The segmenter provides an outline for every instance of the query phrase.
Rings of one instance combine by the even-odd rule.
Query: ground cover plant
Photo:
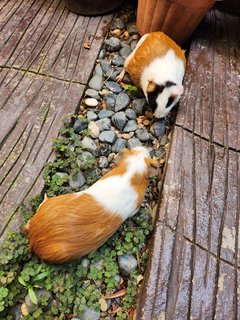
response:
[[[1,245],[0,260],[0,319],[15,319],[17,314],[24,314],[23,319],[70,319],[74,317],[80,317],[88,312],[93,312],[92,320],[101,317],[107,319],[130,319],[135,307],[137,291],[142,280],[145,266],[148,255],[147,240],[152,229],[152,224],[149,206],[140,209],[139,213],[129,220],[96,252],[81,260],[72,262],[65,265],[51,265],[41,261],[27,250],[27,238],[21,233],[9,232],[8,239]],[[75,133],[70,122],[65,122],[61,132],[61,136],[55,140],[53,144],[56,157],[55,161],[48,163],[44,171],[45,191],[50,196],[56,195],[72,191],[67,184],[66,176],[58,174],[60,170],[67,175],[75,175],[79,169],[75,167],[77,158],[84,152],[84,148],[81,144],[81,136]],[[137,264],[129,273],[120,269],[118,257],[135,257]],[[23,223],[27,222],[43,199],[39,194],[35,199],[31,200],[32,210],[22,207],[22,213],[24,218]],[[95,157],[88,157],[83,170],[96,178]],[[95,179],[90,179],[86,182],[89,186]],[[87,131],[81,134],[86,135]]]

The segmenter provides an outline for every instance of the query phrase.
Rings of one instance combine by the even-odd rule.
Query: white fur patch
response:
[[[116,213],[121,216],[123,220],[124,220],[134,215],[137,211],[136,203],[138,198],[138,195],[134,188],[132,187],[130,182],[132,177],[137,173],[143,173],[146,168],[146,164],[144,159],[150,156],[148,152],[145,148],[139,147],[140,152],[135,155],[128,158],[127,161],[127,171],[125,174],[121,175],[112,176],[108,178],[98,181],[92,186],[84,192],[90,195],[100,204],[107,210],[111,213]]]
[[[157,58],[153,61],[152,61],[150,65],[145,68],[141,77],[141,86],[147,99],[147,87],[150,80],[154,82],[159,85],[164,85],[167,81],[171,81],[181,86],[184,75],[185,70],[183,61],[175,55],[174,50],[170,49],[163,57]],[[180,95],[176,97],[173,103],[167,108],[165,108],[168,100],[174,90],[173,86],[168,88],[165,88],[162,94],[160,94],[157,100],[157,104],[158,106],[154,114],[158,118],[164,117],[172,108],[178,101],[180,97]]]

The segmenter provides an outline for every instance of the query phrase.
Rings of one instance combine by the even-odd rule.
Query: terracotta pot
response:
[[[138,0],[137,23],[138,30],[141,35],[153,31],[162,31],[169,36],[179,44],[184,43],[189,37],[195,29],[209,8],[213,6],[216,0]]]
[[[93,15],[100,15],[109,12],[113,10],[122,4],[123,0],[64,0],[64,3],[67,8],[72,11],[79,14],[92,16]]]

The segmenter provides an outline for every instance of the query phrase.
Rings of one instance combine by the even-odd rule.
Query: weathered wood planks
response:
[[[240,126],[239,122],[240,86],[240,21],[239,16],[235,16],[224,13],[217,10],[211,10],[202,22],[194,36],[194,40],[190,52],[189,62],[187,66],[185,81],[185,93],[180,106],[177,119],[177,125],[181,126],[204,138],[208,139],[224,146],[228,146],[233,149],[240,150]]]
[[[104,38],[106,34],[113,15],[94,17],[84,17],[73,13],[66,9],[61,0],[11,0],[9,1],[1,1],[0,6],[0,134],[0,239],[2,240],[7,229],[18,228],[20,220],[18,209],[20,203],[41,191],[43,187],[42,172],[44,164],[52,155],[52,139],[57,136],[62,123],[63,118],[76,112]],[[84,48],[84,42],[89,45],[90,49]]]
[[[95,17],[84,17],[71,12],[65,8],[61,0],[20,1],[12,0],[7,3],[0,11],[0,66],[6,66],[26,70],[64,80],[77,82],[86,84],[105,35],[107,31],[107,27],[112,19],[112,15],[99,16]],[[90,46],[89,50],[84,48],[84,42]]]
[[[175,125],[163,189],[161,196],[159,214],[152,242],[152,249],[141,297],[139,303],[138,318],[144,320],[157,320],[215,319],[240,319],[240,294],[239,290],[240,270],[240,236],[239,227],[240,201],[239,100],[240,67],[239,62],[240,45],[239,36],[239,17],[232,16],[213,9],[207,15],[195,34],[191,45],[184,84],[186,91],[181,102]]]

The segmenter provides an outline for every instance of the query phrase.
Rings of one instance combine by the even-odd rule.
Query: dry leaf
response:
[[[113,294],[106,296],[104,296],[104,299],[111,299],[120,297],[124,296],[127,292],[127,289],[123,289]]]
[[[90,49],[91,46],[87,43],[84,43],[83,46],[85,49]]]

